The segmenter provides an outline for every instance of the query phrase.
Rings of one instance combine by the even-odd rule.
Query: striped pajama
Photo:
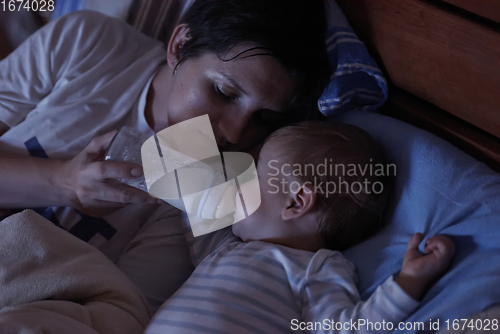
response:
[[[324,333],[330,332],[347,333],[374,333],[373,326],[383,322],[392,322],[395,326],[417,308],[418,303],[412,299],[390,278],[376,290],[367,301],[361,301],[356,285],[355,267],[338,252],[324,249],[314,253],[258,241],[244,243],[233,235],[229,228],[197,238],[191,244],[192,258],[197,266],[193,274],[181,288],[164,304],[147,329],[147,334],[166,333],[299,333],[305,332]],[[372,322],[372,328],[356,326],[362,320]],[[331,331],[339,321],[345,329]]]

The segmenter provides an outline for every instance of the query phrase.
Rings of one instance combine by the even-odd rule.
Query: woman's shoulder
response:
[[[60,20],[66,21],[83,22],[81,23],[87,22],[91,22],[96,23],[116,20],[119,21],[119,20],[106,15],[96,11],[88,10],[79,10],[67,14],[61,17]]]
[[[76,68],[79,73],[97,68],[107,73],[119,73],[134,63],[141,62],[156,62],[164,59],[164,48],[162,43],[146,36],[125,22],[97,12],[87,10],[70,13],[49,24],[39,33],[32,38],[45,49],[48,55],[52,58],[51,62],[60,67],[58,73]]]
[[[79,10],[65,15],[47,25],[49,28],[51,25],[54,31],[59,32],[74,33],[75,30],[81,33],[87,31],[102,31],[106,26],[111,25],[119,26],[122,25],[120,20],[116,19],[95,11],[87,10]],[[127,26],[124,22],[123,26]]]
[[[72,40],[75,44],[77,42],[82,45],[115,45],[121,42],[132,43],[133,45],[141,48],[150,46],[155,48],[162,43],[146,36],[125,22],[116,18],[110,17],[98,12],[87,10],[73,12],[68,14],[51,23],[52,27],[50,28],[55,41],[64,37],[65,44],[70,44]]]

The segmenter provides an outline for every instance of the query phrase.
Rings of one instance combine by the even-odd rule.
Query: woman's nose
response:
[[[237,115],[226,117],[222,117],[219,123],[219,128],[222,136],[228,143],[233,144],[237,144],[240,140],[244,130],[248,122],[248,117],[243,116]]]

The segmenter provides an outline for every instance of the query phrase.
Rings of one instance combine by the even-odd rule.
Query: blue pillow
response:
[[[375,111],[386,101],[388,93],[387,83],[382,73],[375,62],[369,54],[365,46],[358,38],[352,29],[343,13],[334,0],[325,0],[328,28],[326,39],[329,60],[333,70],[330,82],[318,102],[319,111],[329,117],[353,110]]]
[[[446,329],[444,321],[464,318],[500,302],[500,175],[445,141],[427,132],[383,115],[359,111],[346,114],[335,119],[356,125],[364,129],[385,147],[389,161],[397,165],[397,179],[393,198],[388,211],[388,225],[379,233],[366,241],[347,250],[344,255],[355,264],[358,270],[360,291],[365,299],[389,276],[395,274],[400,270],[407,243],[414,233],[422,232],[427,239],[437,234],[448,234],[456,244],[456,255],[451,268],[426,294],[421,305],[407,321],[422,321],[428,326],[429,319],[440,320],[441,329]],[[420,246],[422,252],[425,239]]]

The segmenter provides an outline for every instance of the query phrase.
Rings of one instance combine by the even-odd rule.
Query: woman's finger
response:
[[[101,136],[95,137],[84,150],[85,151],[91,153],[98,153],[104,150],[105,151],[109,146],[112,140],[116,134],[118,130],[114,130],[112,131],[107,133]]]
[[[92,195],[93,200],[119,203],[123,204],[134,203],[158,203],[158,200],[152,197],[148,193],[121,183],[103,183],[100,185],[95,187],[95,191]]]
[[[136,164],[130,163],[107,161],[100,161],[92,164],[89,168],[90,172],[94,175],[96,179],[102,180],[109,179],[117,179],[121,178],[126,179],[132,179],[137,178],[143,175],[143,170],[141,166]]]

